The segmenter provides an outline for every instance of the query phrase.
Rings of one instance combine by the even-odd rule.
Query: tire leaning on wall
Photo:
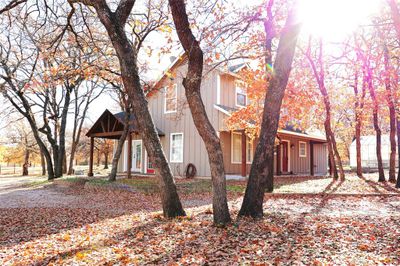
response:
[[[186,165],[185,171],[185,175],[187,179],[191,179],[195,177],[197,173],[197,170],[194,164],[190,163]]]

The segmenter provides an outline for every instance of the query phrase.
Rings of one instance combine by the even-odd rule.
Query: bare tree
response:
[[[73,168],[76,151],[79,144],[82,130],[84,123],[86,120],[88,110],[92,102],[93,102],[100,96],[104,89],[96,89],[98,84],[95,80],[91,82],[87,82],[82,88],[75,87],[73,91],[74,99],[72,100],[73,104],[73,111],[74,117],[73,121],[72,136],[71,148],[69,162],[68,175],[73,175]]]
[[[328,144],[328,148],[330,164],[333,168],[334,172],[334,178],[337,179],[338,175],[336,168],[337,164],[339,168],[339,175],[341,180],[344,180],[345,176],[343,167],[340,155],[337,148],[336,138],[332,129],[331,120],[331,104],[329,95],[326,87],[325,80],[325,73],[323,55],[323,43],[321,39],[319,40],[317,52],[317,59],[314,59],[311,49],[312,43],[310,38],[307,50],[305,54],[311,67],[312,71],[317,82],[318,87],[322,95],[325,108],[325,119],[324,126],[327,140]]]

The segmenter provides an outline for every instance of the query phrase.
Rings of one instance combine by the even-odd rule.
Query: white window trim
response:
[[[217,104],[221,104],[221,78],[219,74],[217,76],[217,98],[216,100]]]
[[[147,166],[148,160],[148,156],[147,151],[144,147],[144,173],[147,174],[148,167]]]
[[[298,147],[299,151],[299,157],[306,158],[307,156],[307,142],[301,141],[299,141],[299,149]],[[305,153],[303,156],[300,152],[301,149],[300,148],[301,143],[302,144],[306,145],[305,146],[305,150],[304,148],[305,152]]]
[[[175,87],[176,103],[175,110],[169,111],[166,110],[167,106],[167,89],[169,88],[165,87],[164,90],[164,114],[175,113],[177,112],[178,102],[177,104],[178,95],[177,84],[173,84],[174,89]]]
[[[134,172],[138,170],[139,170],[140,173],[143,173],[143,143],[141,139],[134,139],[136,140],[132,140],[132,154],[131,171]],[[140,161],[141,159],[141,165],[140,169],[135,169],[133,158],[133,153],[135,150],[135,143],[140,143],[141,147],[141,156]]]
[[[233,150],[233,136],[234,134],[239,135],[240,135],[241,137],[242,133],[236,132],[231,132],[231,164],[239,164],[243,163],[241,161],[237,162],[236,160],[236,162],[234,161]],[[253,155],[254,157],[254,142],[252,146],[251,152]],[[247,161],[247,155],[246,153],[246,164],[252,164],[252,162],[251,161]],[[247,150],[247,141],[246,143],[246,152]]]
[[[170,153],[170,163],[183,163],[184,157],[184,136],[183,132],[179,132],[181,133],[171,133],[170,136],[170,141],[169,145]],[[172,139],[174,135],[182,135],[182,160],[174,161],[172,159]]]
[[[290,174],[291,170],[291,148],[290,144],[291,145],[289,140],[283,140],[280,142],[287,142],[288,144],[288,171]],[[283,171],[283,163],[282,165],[283,159],[283,153],[281,149],[280,153],[281,161],[280,159],[281,165],[280,164],[281,169],[280,169],[282,173]],[[282,148],[283,150],[283,145]]]
[[[127,152],[128,141],[126,140],[123,147],[124,152],[123,150],[124,155],[123,162],[123,171],[126,172],[127,172],[128,168],[127,163],[128,159],[127,161],[128,150]]]
[[[248,98],[247,93],[245,93],[244,94],[243,89],[242,89],[237,86],[235,86],[235,103],[236,107],[242,107],[240,108],[246,107],[248,102]],[[237,99],[237,95],[240,94],[247,96],[246,97],[245,105],[238,104]],[[241,92],[238,91],[240,88]]]

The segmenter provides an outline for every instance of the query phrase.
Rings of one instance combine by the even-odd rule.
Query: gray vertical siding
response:
[[[164,114],[164,105],[165,93],[162,89],[153,95],[148,99],[149,109],[156,127],[166,134],[160,138],[167,159],[170,160],[170,138],[172,133],[183,133],[183,163],[169,163],[175,176],[184,175],[185,168],[188,163],[192,163],[197,167],[197,176],[211,176],[208,157],[204,144],[194,124],[190,111],[188,107],[182,82],[187,70],[187,64],[175,68],[176,76],[172,79],[165,79],[161,85],[163,87],[168,85],[177,84],[178,105],[178,109],[177,113]],[[241,164],[231,164],[231,139],[230,132],[227,130],[225,121],[229,116],[217,110],[214,106],[217,102],[217,82],[220,81],[220,104],[230,107],[235,107],[235,79],[232,75],[225,74],[217,70],[213,70],[209,72],[206,68],[204,73],[209,73],[203,78],[201,92],[206,111],[212,124],[216,130],[220,132],[220,136],[224,159],[224,165],[227,174],[240,174],[241,170]],[[298,156],[299,150],[298,139],[290,136],[282,140],[288,140],[295,146],[290,149],[290,170],[295,173],[306,174],[310,173],[309,150],[309,143],[307,139],[307,158],[302,158]],[[327,163],[326,146],[317,144],[315,146],[315,155],[316,173],[326,173]],[[124,171],[125,155],[125,147],[124,147],[118,167],[119,172]],[[146,161],[143,154],[143,169]],[[250,163],[247,166],[247,173],[250,169]],[[276,163],[274,163],[274,168],[276,172]],[[138,138],[137,134],[133,139]],[[255,149],[255,142],[254,145],[253,153]]]
[[[295,174],[306,175],[310,175],[310,148],[309,141],[303,138],[299,138],[291,136],[281,136],[282,141],[290,141],[289,147],[290,158],[289,166],[290,170]],[[241,164],[235,164],[231,163],[231,132],[225,131],[220,133],[221,143],[223,152],[224,160],[224,164],[225,170],[227,174],[241,174]],[[325,144],[314,144],[314,156],[315,174],[322,175],[327,174],[327,153]],[[299,141],[307,142],[307,157],[299,157]],[[276,152],[274,158],[274,171],[276,174]],[[249,173],[251,165],[247,163],[247,173]],[[253,151],[254,153],[257,141],[254,141],[253,146]],[[294,145],[292,148],[290,146]],[[282,151],[280,154],[282,155]]]
[[[168,160],[170,159],[170,139],[171,133],[183,133],[183,163],[169,163],[174,175],[184,175],[185,168],[188,163],[192,163],[196,166],[198,176],[210,176],[210,171],[207,153],[203,142],[194,124],[190,111],[188,107],[182,82],[182,78],[185,76],[187,64],[177,67],[175,80],[166,80],[161,86],[166,86],[170,84],[177,84],[178,104],[178,113],[164,114],[164,100],[165,94],[162,89],[156,94],[149,98],[149,108],[156,126],[165,133],[163,147]],[[217,71],[211,71],[203,80],[201,90],[202,98],[209,118],[214,127],[218,130],[220,121],[220,114],[214,107],[217,97]]]

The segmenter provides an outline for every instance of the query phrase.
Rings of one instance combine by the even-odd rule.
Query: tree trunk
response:
[[[362,167],[361,152],[361,120],[358,116],[360,115],[356,113],[355,137],[356,143],[356,163],[357,165],[356,170],[357,176],[361,178],[363,175]]]
[[[355,96],[355,112],[355,130],[356,152],[356,166],[357,164],[356,170],[357,176],[361,178],[363,175],[362,167],[361,152],[361,140],[362,118],[362,111],[364,106],[364,102],[366,93],[366,85],[364,81],[362,85],[362,90],[361,99],[360,97],[358,89],[358,72],[356,72],[355,77],[355,82],[353,87]]]
[[[104,152],[104,169],[108,169],[108,162],[109,152]]]
[[[63,166],[62,171],[63,169],[62,173],[65,174],[67,173],[67,158],[66,154],[64,154],[63,159]]]
[[[386,181],[384,173],[382,158],[381,145],[381,130],[379,126],[379,107],[378,102],[373,84],[372,83],[372,71],[369,67],[368,72],[368,87],[373,103],[373,121],[374,127],[376,134],[376,151],[378,166],[379,177],[378,181],[380,182],[384,182]]]
[[[200,91],[203,72],[203,53],[198,42],[191,31],[185,5],[184,0],[169,0],[170,5],[174,21],[179,39],[189,59],[188,66],[188,71],[182,83],[185,89],[186,96],[194,123],[206,147],[208,155],[213,188],[213,207],[214,223],[218,225],[225,225],[231,221],[227,202],[226,183],[224,166],[223,161],[223,155],[220,140],[208,117],[202,100]]]
[[[45,158],[42,152],[40,152],[41,162],[42,174],[43,176],[46,175],[46,165]]]
[[[255,218],[262,217],[263,213],[263,202],[265,189],[270,179],[273,165],[275,140],[278,127],[281,106],[291,69],[295,50],[298,36],[301,27],[295,20],[295,10],[291,10],[288,15],[286,23],[282,30],[278,47],[276,58],[273,67],[274,72],[268,84],[268,88],[264,102],[264,106],[261,126],[259,138],[250,172],[249,178],[239,216],[250,216]]]
[[[72,175],[74,172],[74,163],[75,155],[76,151],[77,143],[76,144],[74,140],[73,141],[71,145],[71,153],[69,163],[67,174],[68,175]]]
[[[312,70],[317,81],[318,87],[322,95],[325,108],[325,120],[324,124],[328,146],[329,153],[331,156],[331,162],[334,169],[334,178],[337,179],[337,173],[335,173],[338,164],[339,170],[339,175],[341,180],[345,180],[345,176],[341,158],[337,148],[336,139],[331,127],[331,105],[329,95],[326,88],[325,83],[325,74],[323,56],[323,44],[321,39],[319,42],[319,53],[318,57],[319,71],[316,64],[309,53],[307,53],[307,57],[311,66]]]
[[[100,150],[97,150],[97,167],[100,167],[101,158],[100,154]]]
[[[117,171],[118,167],[118,163],[122,152],[125,141],[129,132],[129,128],[130,114],[127,110],[125,113],[124,122],[124,129],[122,134],[118,141],[116,150],[113,157],[112,164],[112,168],[108,178],[109,181],[116,181]]]
[[[385,74],[385,78],[386,100],[388,105],[390,122],[390,152],[389,173],[389,182],[396,183],[396,113],[391,83],[391,71],[389,51],[385,44],[384,51]]]
[[[133,7],[135,1],[122,1],[114,13],[112,12],[105,2],[101,1],[95,1],[93,5],[101,22],[105,27],[119,60],[122,79],[124,87],[127,91],[132,106],[134,106],[133,111],[137,123],[138,131],[144,143],[144,145],[155,166],[155,171],[160,180],[159,184],[164,217],[174,217],[186,215],[181,204],[171,170],[164,154],[156,128],[148,108],[148,103],[142,86],[141,85],[137,67],[137,52],[126,35],[124,27],[127,19]]]
[[[67,122],[67,118],[71,99],[71,92],[73,89],[75,85],[70,86],[66,85],[65,91],[66,91],[65,95],[64,104],[62,109],[61,118],[61,123],[59,132],[59,136],[58,153],[57,160],[54,161],[55,167],[55,176],[58,177],[62,177],[63,173],[67,173],[67,162],[65,144],[65,138]],[[53,152],[56,153],[56,151]]]
[[[22,176],[28,176],[29,174],[28,167],[29,169],[29,159],[30,153],[29,149],[26,148],[24,157],[24,161],[22,169]]]
[[[336,164],[335,156],[333,151],[331,137],[325,125],[325,131],[327,140],[328,154],[329,163],[330,167],[330,171],[332,175],[333,179],[337,180],[339,177],[339,176]]]
[[[399,113],[396,121],[397,125],[397,141],[398,159],[398,173],[397,177],[396,188],[400,188],[400,118]]]

